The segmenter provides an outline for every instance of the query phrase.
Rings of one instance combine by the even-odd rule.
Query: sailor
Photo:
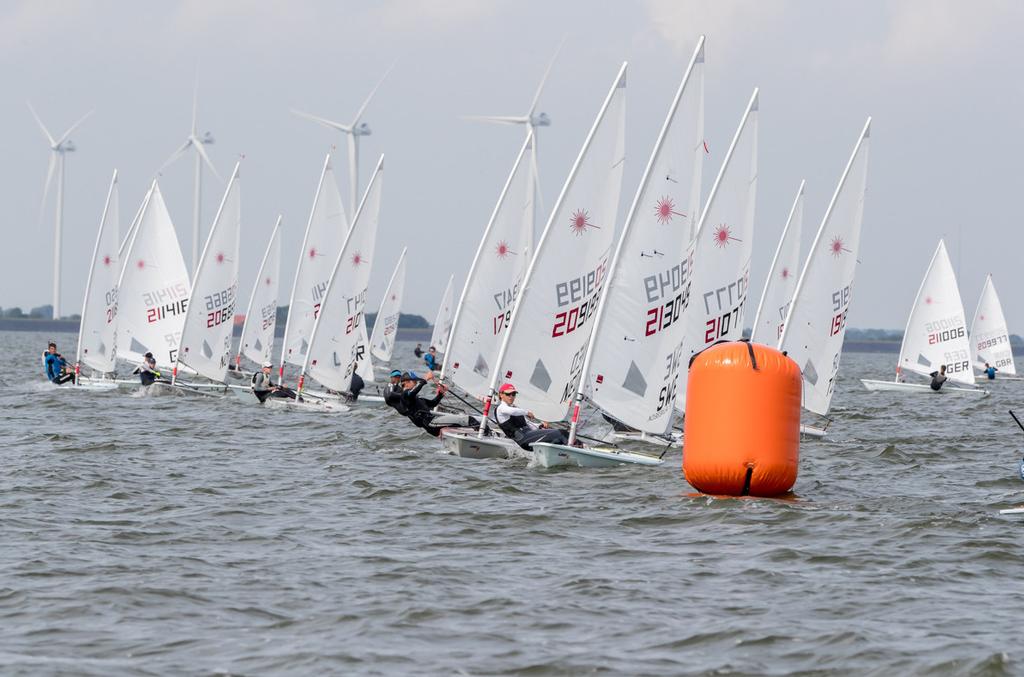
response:
[[[348,393],[346,397],[347,401],[352,402],[357,401],[360,393],[365,388],[365,381],[357,372],[353,371]]]
[[[253,374],[251,381],[251,386],[254,394],[261,404],[271,397],[292,399],[296,399],[296,393],[289,388],[279,385],[274,384],[271,374],[272,366],[272,362],[264,362],[260,371]]]
[[[421,343],[417,343],[417,344],[414,350],[414,355],[418,358],[422,357],[424,353],[422,349]]]
[[[47,378],[55,384],[59,385],[65,383],[74,379],[74,374],[68,367],[66,360],[57,351],[57,345],[53,342],[49,342],[47,351],[43,354],[44,362]]]
[[[932,378],[930,385],[931,389],[935,391],[939,391],[944,383],[947,379],[946,372],[946,365],[944,364],[940,366],[940,370],[929,374]]]
[[[481,423],[476,417],[466,414],[451,413],[447,414],[433,411],[440,403],[448,389],[442,384],[437,386],[435,397],[430,399],[418,396],[420,392],[427,383],[427,379],[420,378],[410,372],[403,372],[400,377],[402,390],[401,397],[401,402],[406,410],[406,415],[413,424],[435,437],[439,436],[444,427],[478,427]]]
[[[401,378],[403,373],[399,370],[392,370],[390,373],[389,385],[383,395],[385,404],[394,409],[402,416],[407,416],[408,412],[402,401],[402,393]]]
[[[985,364],[985,368],[983,371],[986,375],[989,380],[995,380],[995,375],[998,369],[992,366],[986,362]]]
[[[515,440],[523,449],[532,450],[530,444],[537,442],[545,442],[564,445],[568,442],[565,432],[550,427],[546,422],[536,423],[529,419],[535,418],[532,412],[513,405],[518,392],[512,383],[505,383],[499,389],[499,395],[500,403],[497,409],[496,415],[498,423],[505,434]]]
[[[434,346],[430,346],[427,353],[424,356],[424,361],[429,371],[434,371],[438,370],[440,366],[438,362],[436,349]]]
[[[155,358],[151,352],[147,352],[141,365],[136,370],[140,377],[140,381],[143,386],[151,386],[157,379],[161,377],[161,373],[158,371]]]

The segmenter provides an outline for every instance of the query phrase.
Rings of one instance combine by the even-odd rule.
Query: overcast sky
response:
[[[67,313],[77,312],[110,173],[120,169],[123,231],[159,165],[183,142],[190,124],[192,87],[198,66],[200,128],[217,138],[208,150],[223,177],[242,153],[243,226],[241,300],[244,306],[277,212],[284,214],[283,278],[290,282],[324,154],[338,142],[339,189],[348,200],[345,149],[340,135],[288,114],[293,106],[346,123],[392,61],[398,64],[364,115],[374,134],[361,145],[363,185],[379,153],[387,155],[380,235],[368,304],[374,310],[403,244],[411,248],[404,310],[433,317],[450,271],[461,286],[483,228],[523,137],[521,129],[463,121],[459,114],[523,114],[554,48],[568,36],[540,103],[554,123],[540,131],[540,170],[545,202],[550,207],[622,60],[629,60],[625,183],[622,204],[624,213],[699,33],[707,34],[706,135],[711,152],[705,171],[705,196],[753,86],[760,86],[760,167],[751,298],[755,304],[796,187],[806,177],[805,252],[866,116],[874,117],[862,250],[850,317],[851,326],[901,328],[937,240],[945,236],[970,319],[986,273],[992,272],[1012,331],[1024,333],[1024,295],[1019,294],[1024,221],[1019,202],[1024,182],[1023,3],[997,0],[863,0],[858,2],[638,0],[620,2],[496,0],[306,2],[192,1],[167,3],[8,1],[0,5],[0,192],[4,241],[0,306],[32,307],[50,303],[54,192],[41,224],[38,216],[49,151],[24,102],[30,100],[55,136],[92,108],[96,112],[73,137],[79,151],[68,157],[63,300]],[[186,159],[166,170],[160,181],[188,261],[191,244],[192,162]],[[209,176],[204,188],[204,231],[208,228],[224,187]]]

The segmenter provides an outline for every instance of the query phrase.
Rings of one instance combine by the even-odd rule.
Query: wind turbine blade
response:
[[[532,101],[527,115],[532,118],[546,82],[555,63],[559,54],[569,35],[565,35],[560,42],[545,71],[539,86],[536,91]]]
[[[209,158],[201,142],[193,137],[191,141],[192,146],[199,154],[205,163],[213,173],[218,180],[223,181],[223,180],[217,171],[215,167]]]
[[[176,150],[174,152],[159,168],[156,173],[159,174],[167,167],[177,160],[182,155],[186,152],[193,142],[191,136],[185,143]]]
[[[357,112],[350,126],[354,129],[358,124],[364,112],[373,96],[386,79],[399,60],[396,58],[385,72],[374,88],[371,91]]]
[[[335,122],[310,114],[292,109],[290,109],[290,112],[297,116],[310,120],[327,127],[345,133],[351,133],[352,129],[350,126]]]
[[[67,140],[74,131],[87,119],[92,115],[94,111],[90,111],[75,123],[57,140],[56,145],[60,144]]]
[[[30,102],[26,102],[28,107],[36,121],[41,130],[44,134],[48,141],[51,147],[55,146],[57,145],[53,138],[48,131],[34,109]]]
[[[56,164],[56,153],[51,151],[46,179],[44,186],[44,191],[40,205],[38,220],[41,222],[44,214],[49,189],[54,175]]]
[[[469,115],[462,115],[461,118],[467,120],[503,124],[528,124],[531,119],[527,116],[491,116]]]

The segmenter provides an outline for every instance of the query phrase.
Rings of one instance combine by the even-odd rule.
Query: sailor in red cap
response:
[[[516,441],[519,446],[527,450],[532,450],[531,444],[537,442],[545,442],[566,445],[568,440],[564,432],[550,427],[547,422],[533,422],[535,418],[533,412],[515,406],[515,400],[518,393],[513,383],[504,383],[499,389],[500,404],[497,408],[496,415],[498,423],[505,434]]]

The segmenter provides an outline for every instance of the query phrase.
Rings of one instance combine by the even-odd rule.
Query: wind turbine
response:
[[[205,132],[201,139],[198,135],[197,126],[197,113],[198,81],[194,90],[191,130],[185,141],[158,170],[158,174],[192,148],[195,152],[194,196],[193,213],[192,254],[191,259],[193,276],[198,263],[200,240],[201,199],[201,187],[202,165],[204,161],[219,181],[221,178],[208,156],[203,146],[215,143],[214,139],[209,131]]]
[[[77,151],[69,136],[92,114],[92,110],[80,119],[58,138],[54,139],[36,113],[30,102],[26,103],[49,144],[51,153],[40,211],[41,218],[55,170],[59,173],[57,188],[57,199],[55,213],[55,228],[52,314],[54,319],[60,319],[61,271],[61,254],[64,199],[65,165],[65,153]]]
[[[527,129],[527,135],[533,139],[531,154],[538,206],[541,210],[541,196],[537,163],[537,139],[536,128],[551,126],[551,121],[547,113],[535,111],[547,80],[560,52],[566,41],[565,36],[556,49],[545,71],[528,110],[524,115],[514,116],[462,116],[464,119],[501,124],[516,125],[525,125]]]
[[[362,104],[351,123],[347,125],[293,109],[289,111],[297,116],[307,119],[346,135],[348,144],[349,156],[350,194],[349,202],[350,222],[354,215],[358,202],[358,184],[359,180],[358,167],[358,143],[359,137],[372,135],[372,131],[366,122],[361,122],[362,116],[375,93],[393,69],[398,60],[392,63]]]

